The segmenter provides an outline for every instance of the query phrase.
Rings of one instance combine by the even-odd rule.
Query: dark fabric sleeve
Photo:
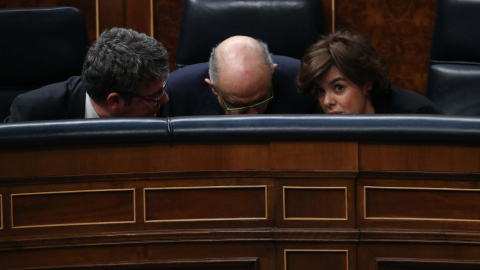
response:
[[[80,77],[75,76],[63,82],[48,85],[17,96],[12,103],[10,110],[10,115],[4,120],[7,122],[30,121],[45,120],[68,119],[83,118],[85,107],[85,91]]]

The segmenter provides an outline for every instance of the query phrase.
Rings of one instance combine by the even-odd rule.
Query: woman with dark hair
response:
[[[345,31],[340,31],[323,37],[309,47],[301,60],[301,66],[296,82],[298,90],[302,93],[311,93],[317,96],[321,107],[326,114],[361,114],[384,113],[397,113],[442,114],[442,110],[425,97],[412,91],[401,89],[390,84],[388,72],[384,61],[370,42],[362,36]]]

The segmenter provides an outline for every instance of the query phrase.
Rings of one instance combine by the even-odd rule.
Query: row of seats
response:
[[[262,141],[316,141],[320,140],[379,141],[393,141],[473,143],[480,143],[480,118],[471,116],[421,115],[266,115],[250,115],[248,116],[205,116],[161,118],[130,118],[55,120],[45,121],[6,123],[0,126],[0,147],[8,147],[51,146],[56,145],[138,143],[195,142]]]
[[[185,0],[182,17],[178,49],[176,59],[176,68],[207,61],[212,47],[229,36],[241,34],[261,39],[268,43],[272,53],[300,59],[305,50],[319,35],[325,33],[322,3],[317,0],[228,0],[220,1],[212,0]],[[60,7],[53,8],[14,10],[0,10],[0,34],[6,38],[0,44],[0,115],[1,120],[9,114],[9,107],[13,98],[19,94],[50,83],[62,81],[73,75],[79,75],[88,46],[87,32],[84,18],[81,12],[75,8]],[[431,45],[431,57],[427,90],[427,97],[442,107],[446,114],[457,115],[480,115],[480,34],[474,26],[480,23],[480,3],[467,0],[439,0],[434,36]]]

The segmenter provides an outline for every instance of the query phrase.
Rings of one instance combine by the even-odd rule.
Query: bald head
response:
[[[260,100],[267,95],[271,87],[271,78],[274,68],[268,48],[266,44],[255,39],[245,36],[235,36],[225,40],[212,50],[209,73],[211,86],[215,94],[219,90],[223,96],[232,101],[232,103],[247,104]]]
[[[273,71],[273,64],[266,44],[258,40],[245,36],[235,36],[225,40],[212,50],[210,61],[210,79],[215,83],[219,82],[219,80],[227,78],[228,79],[243,80],[245,76],[250,77],[252,74],[256,76],[264,76],[265,70],[270,76]],[[263,74],[257,74],[259,70]],[[255,78],[251,78],[248,80],[255,80]]]

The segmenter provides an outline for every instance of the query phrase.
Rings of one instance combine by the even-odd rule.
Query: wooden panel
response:
[[[271,150],[271,167],[275,170],[358,170],[358,146],[356,142],[271,142],[270,146]]]
[[[266,186],[245,186],[213,187],[181,187],[145,189],[145,222],[203,221],[232,220],[265,220],[268,218],[267,213],[267,191]]]
[[[201,144],[164,145],[118,146],[86,146],[66,148],[59,147],[37,148],[30,150],[16,148],[0,152],[0,178],[25,177],[36,177],[62,175],[82,175],[95,174],[149,172],[176,171],[238,170],[259,169],[269,168],[269,161],[268,144],[256,143],[240,143],[236,144],[219,144],[215,145]]]
[[[3,229],[3,217],[4,213],[3,208],[3,196],[4,195],[0,194],[0,230]]]
[[[90,269],[99,270],[129,270],[146,269],[179,270],[177,269],[194,270],[210,269],[217,270],[225,269],[234,270],[258,270],[258,258],[211,258],[207,259],[193,259],[171,260],[151,260],[127,262],[94,263],[88,264],[83,264],[79,266],[69,266],[69,265],[50,267],[47,269],[56,270],[86,270]],[[29,269],[31,270],[38,269],[46,269],[42,267],[34,267]]]
[[[348,250],[333,250],[311,249],[285,249],[284,252],[284,260],[285,270],[310,270],[308,269],[317,270],[348,270]]]
[[[322,0],[324,17],[325,29],[326,33],[330,33],[334,31],[335,31],[335,0]]]
[[[103,32],[105,29],[109,29],[116,26],[121,27],[125,25],[125,15],[126,17],[124,6],[126,0],[98,0],[98,20],[99,34]]]
[[[99,31],[100,33],[107,29],[114,27],[120,27],[129,28],[148,35],[152,35],[151,26],[151,0],[98,0],[99,6]]]
[[[446,269],[455,270],[461,270],[480,269],[480,261],[473,261],[451,260],[444,260],[440,259],[434,260],[422,259],[424,260],[400,259],[382,258],[378,258],[378,270],[401,270],[405,269],[412,270],[448,270]]]
[[[442,172],[461,172],[476,173],[480,172],[480,147],[477,145],[440,145],[420,143],[406,143],[363,143],[359,146],[360,170],[364,170],[383,171],[387,170],[396,171],[419,171]]]
[[[170,68],[172,72],[175,68],[175,62],[178,44],[179,34],[180,30],[181,16],[183,8],[183,0],[177,0],[173,1],[169,0],[153,0],[153,13],[154,37],[162,43],[166,48],[169,54]]]
[[[366,186],[364,188],[365,196],[364,219],[383,219],[416,220],[432,220],[455,221],[473,221],[480,222],[480,189],[423,188],[413,187],[388,187]]]
[[[438,0],[359,0],[355,1],[347,0],[336,0],[336,29],[349,29],[364,35],[372,42],[386,61],[389,69],[392,84],[424,94],[426,90],[431,39],[433,35]]]
[[[146,240],[140,241],[118,243],[111,245],[100,243],[92,245],[81,245],[53,246],[48,248],[16,250],[7,252],[0,252],[0,260],[2,264],[2,269],[85,269],[85,266],[93,266],[89,269],[95,269],[96,264],[105,269],[201,269],[232,269],[236,270],[245,269],[275,269],[274,262],[275,251],[273,245],[258,243],[232,241],[224,243],[215,242],[201,243],[189,241],[162,243]]]
[[[124,27],[133,29],[139,32],[144,33],[153,37],[153,32],[151,28],[153,20],[152,15],[151,4],[152,0],[125,0],[125,25]]]
[[[385,269],[394,270],[426,269],[430,270],[445,269],[455,270],[459,269],[463,270],[468,269],[478,269],[478,254],[480,254],[480,246],[467,244],[413,243],[390,243],[384,242],[382,243],[363,243],[359,244],[358,255],[358,261],[357,265],[358,269]],[[395,263],[398,268],[381,268],[384,267],[394,267]],[[468,268],[468,267],[477,266],[474,268]],[[425,268],[420,267],[422,264]]]
[[[96,0],[0,0],[0,9],[7,8],[26,8],[45,7],[49,7],[70,6],[75,7],[82,11],[85,17],[87,27],[88,35],[90,43],[96,40],[97,35],[96,18],[97,11],[96,8]]]
[[[269,148],[268,143],[244,142],[246,143],[222,143],[208,144],[204,143],[192,144],[184,143],[171,147],[166,157],[171,164],[172,171],[197,171],[220,170],[237,170],[264,169],[269,167]]]
[[[355,206],[355,181],[356,173],[334,172],[318,172],[312,175],[307,171],[304,172],[298,171],[295,176],[290,176],[287,178],[279,178],[283,175],[279,173],[275,174],[276,202],[276,228],[310,228],[313,230],[323,230],[329,228],[334,229],[345,228],[344,233],[356,225],[355,217],[356,213]],[[289,189],[295,193],[286,194],[295,196],[285,197],[284,187],[297,187],[300,189]],[[355,235],[343,236],[344,237],[356,237]],[[284,211],[288,209],[294,213]],[[288,198],[286,203],[284,198]]]
[[[100,267],[104,269],[202,268],[257,269],[397,269],[413,268],[464,269],[476,265],[480,251],[480,192],[479,172],[474,170],[479,163],[478,145],[374,142],[362,143],[359,150],[356,142],[293,142],[252,143],[220,142],[194,143],[176,142],[161,144],[70,146],[15,148],[4,147],[0,152],[0,209],[6,225],[0,232],[0,259],[3,269],[82,269]],[[102,226],[66,226],[94,223]],[[120,220],[123,224],[102,225]],[[357,163],[364,167],[359,173]],[[440,168],[447,172],[436,172]]]
[[[347,187],[307,187],[283,186],[283,198],[284,220],[347,220],[348,215],[347,210]]]
[[[477,210],[480,203],[480,186],[475,175],[468,177],[463,177],[452,174],[441,175],[423,173],[410,175],[401,173],[391,173],[393,177],[373,179],[363,178],[357,180],[357,226],[362,229],[363,235],[367,238],[416,239],[448,239],[455,241],[469,239],[477,239],[480,228],[480,215]],[[410,233],[416,230],[430,231],[426,234]],[[442,230],[441,235],[431,230]],[[458,230],[463,232],[457,235]],[[413,230],[408,232],[404,229]]]
[[[104,224],[119,223],[135,223],[135,208],[134,189],[128,190],[103,190],[73,191],[41,193],[12,194],[12,228],[43,227],[75,225]]]

